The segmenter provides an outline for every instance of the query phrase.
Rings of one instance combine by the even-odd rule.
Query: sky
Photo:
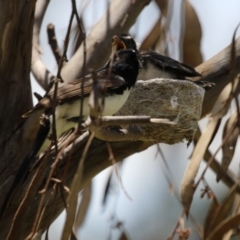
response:
[[[123,221],[124,227],[132,240],[136,240],[152,239],[150,240],[165,239],[170,234],[177,221],[182,209],[180,205],[169,189],[169,187],[161,169],[161,161],[160,156],[156,157],[156,147],[152,147],[143,153],[135,154],[128,158],[123,165],[121,170],[123,183],[128,193],[134,201],[130,201],[123,192],[117,180],[113,189],[106,209],[103,209],[101,203],[106,180],[111,170],[106,170],[94,178],[93,183],[93,195],[87,217],[82,228],[78,232],[80,239],[87,240],[97,239],[102,240],[107,239],[110,227],[113,223],[111,220],[111,215],[115,214],[118,220]],[[232,35],[237,25],[240,21],[239,8],[240,10],[240,0],[190,0],[199,17],[203,32],[201,47],[203,55],[205,60],[209,59],[225,47],[231,43]],[[43,24],[41,35],[41,43],[43,51],[42,59],[50,71],[56,73],[57,67],[48,44],[46,34],[46,25],[51,22],[55,25],[57,37],[60,44],[63,40],[66,32],[71,10],[70,5],[70,1],[64,0],[52,0],[49,5]],[[161,144],[161,147],[173,173],[176,185],[178,189],[192,150],[193,145],[187,149],[186,142],[172,146]],[[150,31],[152,26],[158,18],[159,11],[156,9],[154,1],[142,11],[136,31],[134,27],[129,31],[136,34],[137,41],[140,42],[144,39],[145,34]],[[84,12],[84,17],[87,33],[105,11],[105,1],[97,0],[91,2]],[[197,221],[202,222],[206,213],[206,207],[211,203],[206,199],[199,199],[199,191],[195,197],[191,211]],[[169,33],[178,39],[179,15],[180,1],[174,0],[174,16]],[[64,214],[59,218],[50,229],[50,239],[60,239],[62,225],[64,220]],[[214,175],[209,170],[207,178],[220,198],[226,193],[227,189],[223,184],[216,184]],[[42,94],[43,90],[32,80],[33,90]],[[177,41],[172,47],[172,57],[177,58]],[[113,232],[112,239],[116,240],[120,233],[116,228]],[[201,121],[201,127],[204,128],[207,119]],[[219,141],[211,147],[216,149],[220,142]],[[217,137],[221,138],[220,132]],[[203,169],[204,163],[200,168]],[[194,239],[197,239],[196,234]]]

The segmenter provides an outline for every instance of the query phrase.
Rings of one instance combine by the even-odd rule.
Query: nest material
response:
[[[197,123],[200,118],[202,109],[202,104],[205,90],[192,82],[183,80],[161,79],[153,79],[146,81],[138,81],[131,93],[128,100],[117,114],[122,116],[129,115],[145,115],[150,116],[153,118],[166,118],[176,123],[176,125],[158,124],[148,124],[134,127],[140,128],[142,132],[141,140],[158,142],[169,144],[173,144],[181,142],[185,139],[190,143],[197,129]]]

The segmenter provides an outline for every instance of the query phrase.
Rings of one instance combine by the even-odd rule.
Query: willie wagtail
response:
[[[173,79],[186,80],[186,77],[200,77],[201,75],[193,68],[185,64],[175,60],[169,57],[165,56],[153,51],[139,51],[136,44],[135,40],[128,34],[122,34],[119,36],[114,36],[112,40],[112,45],[116,50],[125,49],[132,49],[136,51],[138,56],[139,62],[139,74],[137,78],[139,80],[147,80],[157,78],[168,78]],[[206,89],[211,88],[214,84],[209,82],[203,81],[190,81],[196,84],[201,86]]]
[[[85,120],[88,116],[90,112],[89,103],[89,99],[93,82],[93,75],[89,74],[83,78],[75,80],[58,88],[56,100],[54,103],[54,90],[52,90],[41,99],[33,109],[23,115],[24,118],[38,111],[44,111],[45,115],[49,116],[50,122],[52,121],[52,110],[53,104],[57,102],[55,108],[56,130],[58,139],[64,132],[74,128],[79,121],[80,117],[80,108],[82,92],[82,83],[83,85],[83,99],[82,120]],[[136,81],[139,70],[139,60],[138,62],[136,51],[131,49],[122,49],[116,51],[113,56],[113,60],[108,62],[104,67],[96,71],[96,78],[101,89],[102,94],[104,97],[104,106],[101,114],[106,116],[115,114],[124,104],[128,98],[130,92]],[[43,132],[46,134],[36,138],[37,147],[34,146],[35,151],[32,152],[31,156],[36,156],[38,152],[44,151],[49,143],[47,136],[48,134],[45,126],[41,126],[38,132]],[[42,134],[38,133],[38,137]],[[51,129],[49,125],[49,132]]]
[[[139,64],[135,50],[129,49],[120,49],[114,55],[112,65],[110,64],[110,60],[104,67],[96,71],[97,79],[104,93],[105,99],[105,103],[102,115],[112,115],[120,109],[126,101],[130,93],[131,88],[133,87],[136,81],[139,70]],[[58,137],[64,132],[74,127],[79,120],[81,92],[83,78],[80,78],[58,88],[57,93],[57,105],[55,109],[57,132]],[[51,109],[53,105],[54,90],[52,90],[43,98],[39,102],[32,110],[23,115],[24,118],[37,111],[44,110],[48,113],[51,113]],[[83,120],[89,115],[89,106],[88,106],[92,83],[93,83],[93,78],[91,74],[84,77],[83,90],[84,101],[83,106]]]
[[[101,90],[105,97],[104,106],[102,113],[102,115],[112,115],[118,111],[124,104],[128,98],[130,92],[136,81],[139,70],[139,64],[135,50],[127,49],[123,49],[115,52],[112,62],[110,61],[102,68],[96,71],[96,78],[101,87]],[[57,134],[57,139],[65,132],[75,127],[77,122],[79,122],[81,95],[82,94],[81,87],[83,83],[83,94],[84,98],[83,107],[83,119],[86,119],[90,112],[90,109],[88,105],[93,79],[91,74],[84,77],[84,84],[82,78],[78,79],[58,88],[57,93],[57,104],[55,110]],[[5,199],[0,210],[0,218],[1,218],[16,185],[24,179],[32,161],[37,154],[46,148],[46,143],[50,144],[46,139],[50,130],[50,124],[48,121],[46,126],[41,125],[37,134],[37,136],[33,146],[32,152],[25,158],[17,172],[10,188],[6,195]],[[50,123],[51,121],[51,113],[52,113],[54,90],[51,90],[47,95],[42,98],[32,110],[23,115],[24,118],[38,111],[42,110],[48,116],[50,116]]]

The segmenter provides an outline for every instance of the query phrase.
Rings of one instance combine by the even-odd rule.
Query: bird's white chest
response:
[[[58,105],[56,108],[55,114],[56,118],[57,132],[58,137],[64,132],[74,127],[75,127],[75,123],[71,121],[68,120],[72,118],[80,116],[80,100],[76,100],[71,103],[66,103],[62,105]],[[129,94],[130,94],[130,90],[125,90],[123,94],[114,94],[106,97],[105,99],[104,106],[102,114],[104,116],[110,116],[116,113],[124,104],[128,98]],[[89,99],[87,96],[85,99],[84,97],[83,108],[83,119],[86,119],[90,112],[89,103]],[[101,100],[100,103],[101,105]]]
[[[129,89],[125,90],[123,94],[116,94],[109,96],[106,98],[105,99],[103,114],[103,116],[110,116],[114,114],[118,111],[120,110],[127,100],[130,94],[131,90],[127,90]]]

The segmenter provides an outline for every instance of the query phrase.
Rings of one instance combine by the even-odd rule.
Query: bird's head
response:
[[[113,35],[112,42],[112,49],[116,51],[123,49],[131,49],[137,51],[138,51],[136,43],[134,39],[128,34],[122,34],[119,36],[115,35],[114,37]]]

